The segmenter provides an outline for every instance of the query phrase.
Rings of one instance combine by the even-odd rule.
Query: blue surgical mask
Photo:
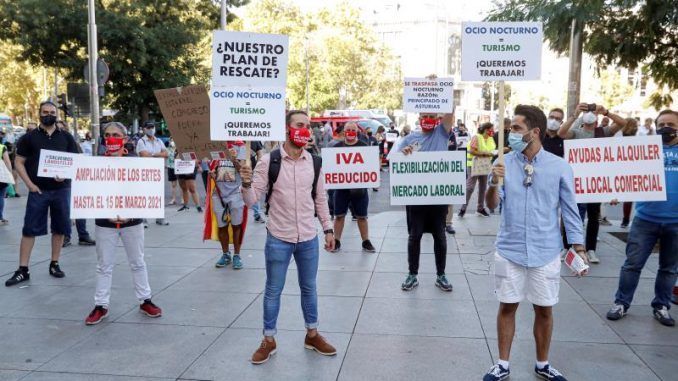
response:
[[[522,135],[518,133],[511,132],[510,134],[509,132],[508,142],[511,149],[516,152],[523,152],[526,148],[528,146],[529,142],[525,142],[523,139],[523,135]]]
[[[147,128],[149,129],[144,129],[145,134],[150,137],[155,135],[155,128]]]

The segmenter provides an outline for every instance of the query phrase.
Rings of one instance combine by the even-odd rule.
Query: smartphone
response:
[[[597,106],[594,102],[593,104],[588,104],[587,107],[587,111],[589,111],[594,112],[596,110]]]

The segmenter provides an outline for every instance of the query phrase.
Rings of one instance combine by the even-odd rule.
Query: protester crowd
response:
[[[325,148],[378,146],[382,156],[391,151],[409,155],[420,152],[465,150],[467,184],[466,203],[460,207],[456,218],[466,218],[467,206],[476,192],[478,219],[499,213],[501,220],[493,260],[495,292],[500,303],[497,318],[499,359],[483,378],[487,381],[505,380],[510,373],[509,360],[517,307],[524,300],[534,305],[535,373],[546,380],[566,380],[549,362],[549,348],[553,325],[553,306],[558,303],[561,259],[571,246],[584,263],[598,264],[597,243],[602,216],[600,203],[576,204],[572,170],[564,159],[564,140],[635,136],[660,135],[663,143],[667,201],[636,202],[632,220],[632,204],[624,203],[622,227],[630,226],[625,262],[621,268],[618,289],[606,318],[619,321],[628,313],[643,268],[657,241],[661,250],[652,303],[652,316],[664,326],[676,325],[669,312],[672,295],[677,298],[678,246],[678,112],[667,110],[644,122],[619,116],[603,106],[582,103],[568,119],[560,107],[545,112],[534,106],[516,106],[512,119],[502,120],[504,142],[492,123],[481,123],[473,134],[451,114],[420,114],[416,130],[404,125],[397,141],[388,142],[385,134],[398,132],[393,125],[373,131],[350,121],[333,130],[327,126],[313,131],[306,111],[289,111],[286,116],[287,140],[271,148],[260,142],[224,142],[225,158],[197,160],[193,173],[175,175],[175,161],[182,156],[171,139],[167,145],[155,136],[156,126],[152,123],[144,124],[141,135],[129,135],[127,127],[115,121],[102,126],[101,142],[94,142],[89,134],[80,143],[59,123],[57,105],[46,101],[39,106],[40,124],[14,142],[2,136],[0,159],[28,188],[17,271],[4,283],[8,288],[30,280],[29,264],[36,238],[51,233],[51,259],[47,272],[56,279],[67,276],[59,263],[61,248],[70,244],[72,225],[69,212],[70,179],[40,177],[37,173],[41,149],[90,155],[95,151],[105,157],[133,156],[164,159],[172,197],[168,204],[188,213],[192,206],[205,218],[204,238],[218,240],[222,247],[214,267],[239,269],[245,266],[239,252],[246,229],[249,208],[256,222],[266,223],[267,235],[264,250],[266,265],[262,341],[250,361],[260,365],[276,353],[277,320],[288,267],[293,256],[298,270],[302,314],[307,332],[304,347],[330,357],[337,351],[318,331],[318,304],[316,286],[320,244],[331,253],[355,249],[341,242],[349,212],[357,225],[365,254],[377,252],[369,237],[369,211],[370,189],[325,190],[319,153]],[[144,229],[149,225],[141,218],[95,219],[93,236],[87,231],[85,219],[75,221],[80,245],[96,245],[97,261],[94,307],[84,323],[95,325],[108,316],[116,246],[122,242],[129,263],[140,311],[150,317],[159,318],[163,312],[153,301],[144,254]],[[455,234],[452,205],[409,205],[405,212],[408,233],[407,256],[408,275],[399,288],[412,292],[418,285],[421,239],[426,232],[433,236],[436,274],[433,284],[446,293],[454,290],[446,274],[447,234]],[[9,224],[2,213],[8,189],[17,198],[17,188],[0,182],[0,226]],[[207,194],[201,201],[195,180],[199,172]],[[164,219],[154,221],[160,227],[170,224]],[[503,162],[496,159],[503,145]],[[318,239],[317,222],[324,232]],[[181,192],[181,206],[178,201],[177,185]]]

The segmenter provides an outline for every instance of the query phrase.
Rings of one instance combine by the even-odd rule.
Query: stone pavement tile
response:
[[[632,345],[631,348],[654,372],[656,374],[663,380],[667,381],[676,379],[676,373],[678,369],[678,347],[674,346],[664,346],[652,345],[648,346],[642,345]]]
[[[626,258],[618,255],[609,255],[601,258],[601,264],[591,264],[588,277],[599,277],[614,278],[618,279],[620,272],[620,270]],[[654,279],[656,276],[656,267],[648,263],[641,273],[641,278],[650,278]],[[564,263],[561,269],[561,276],[568,277],[576,277],[568,267]]]
[[[111,375],[89,374],[67,373],[68,372],[59,373],[51,372],[35,371],[21,381],[174,381],[175,378],[136,377],[118,376]]]
[[[76,264],[97,264],[97,259],[96,248],[93,246],[79,246],[75,249],[67,253],[61,253],[60,262],[64,267]],[[116,265],[126,260],[123,248],[121,247],[116,250]]]
[[[0,276],[4,282],[5,279],[13,275],[14,271],[16,271],[18,267],[18,262],[15,260],[5,260],[7,261],[2,260],[4,261],[0,261]]]
[[[374,273],[367,292],[367,297],[374,298],[398,298],[421,299],[464,300],[471,300],[472,298],[465,276],[462,274],[447,274],[448,280],[453,286],[453,292],[446,292],[441,290],[435,286],[436,274],[419,274],[418,278],[419,286],[413,290],[409,291],[403,291],[400,286],[406,278],[408,273],[403,272],[401,273]]]
[[[351,236],[344,234],[341,240],[341,248],[340,252],[346,251],[349,252],[362,252],[362,239],[356,232],[356,236]],[[375,248],[379,252],[383,244],[384,238],[374,237],[370,237],[370,240]],[[320,246],[321,255],[325,251],[323,247],[324,242],[322,239],[320,242],[321,248]]]
[[[259,250],[241,250],[240,254],[243,265],[245,269],[265,269],[265,257],[263,251]],[[220,249],[216,250],[211,250],[205,251],[205,257],[209,259],[200,266],[201,268],[212,269],[216,269],[215,264],[222,254]],[[221,269],[224,271],[232,271],[232,264],[227,267]],[[232,251],[230,255],[234,255]]]
[[[364,296],[367,290],[372,273],[368,272],[338,271],[318,271],[316,282],[318,295],[329,296]],[[288,270],[285,284],[283,294],[290,295],[299,295],[300,293],[297,270]],[[266,278],[261,278],[263,284]]]
[[[115,375],[177,378],[224,330],[219,328],[157,325],[151,324],[110,323],[86,340],[79,343],[44,365],[40,370],[58,372],[95,373]]]
[[[343,248],[340,252],[336,253],[321,252],[319,259],[319,271],[360,271],[369,272],[373,271],[379,255],[376,253],[367,253],[360,251],[344,251]],[[294,261],[290,265],[290,269],[297,269],[296,265]]]
[[[67,287],[54,286],[32,285],[30,281],[13,287],[4,287],[4,283],[0,289],[0,317],[6,317],[25,307],[39,305],[50,298],[53,295],[63,290],[68,289]]]
[[[472,236],[469,238],[456,238],[459,253],[484,254],[495,251],[495,245],[496,237],[492,236]]]
[[[318,296],[318,311],[319,329],[324,332],[352,333],[362,304],[362,298],[357,297]],[[281,307],[277,324],[278,329],[289,330],[305,330],[303,316],[300,304],[300,297],[296,295],[281,295]],[[253,328],[261,330],[262,326],[263,306],[263,295],[260,295],[238,319],[232,326],[240,328]]]
[[[466,276],[468,280],[473,298],[477,301],[486,301],[497,302],[496,296],[494,293],[495,281],[494,275],[490,274],[486,275],[479,275],[467,273]],[[582,297],[566,282],[561,279],[559,297],[559,302],[574,303],[583,301]]]
[[[144,251],[144,257],[147,265],[152,266],[156,265],[165,266],[174,266],[178,267],[182,266],[193,267],[198,267],[215,257],[219,251],[216,252],[208,249],[193,249],[189,250],[178,248],[146,248]]]
[[[615,344],[566,342],[553,341],[550,348],[549,362],[569,380],[639,380],[648,381],[659,380],[654,374],[626,345]],[[514,340],[510,357],[511,380],[533,380],[537,379],[534,372],[535,361],[535,345],[533,340]],[[487,340],[495,360],[498,356],[497,340]]]
[[[95,283],[88,278],[96,272],[96,265],[91,263],[72,263],[64,262],[60,264],[61,268],[67,275],[63,278],[56,278],[49,275],[49,262],[46,262],[31,266],[30,269],[30,284],[34,285],[55,286],[78,286],[82,285],[93,286]]]
[[[580,278],[572,278],[568,277],[562,279],[569,283],[589,304],[612,304],[615,298],[615,294],[618,286],[618,278],[609,278],[591,277],[587,276]],[[637,287],[632,305],[649,305],[654,296],[654,279],[641,278]]]
[[[607,343],[623,343],[619,336],[585,303],[558,303],[553,310],[554,322],[553,341],[565,341]],[[533,326],[534,316],[533,307],[527,303],[521,303],[516,316],[516,340],[531,340],[533,336]],[[485,302],[481,301],[475,303],[480,315],[485,334],[488,338],[497,339],[496,319],[499,302]]]
[[[366,298],[358,320],[355,332],[366,334],[427,336],[483,338],[483,334],[478,316],[472,301],[452,301],[413,299]]]
[[[408,272],[408,262],[406,250],[404,252],[398,253],[391,253],[379,255],[375,269],[375,272]],[[446,274],[462,274],[463,272],[460,256],[455,254],[446,255]],[[419,274],[436,274],[435,261],[435,255],[421,255],[420,258]]]
[[[35,318],[69,320],[83,322],[94,306],[94,299],[95,287],[63,287],[57,292],[52,294],[48,297],[27,305],[22,308],[16,309],[10,313],[10,317],[23,318]],[[112,321],[118,317],[126,313],[131,309],[138,306],[138,302],[133,291],[128,289],[112,289],[109,312],[108,321]]]
[[[149,283],[153,292],[157,292],[168,287],[186,276],[196,269],[186,266],[182,267],[147,265]],[[126,261],[114,267],[112,278],[112,288],[133,289],[134,287],[131,271]],[[87,283],[96,284],[96,274],[94,269],[86,275],[92,274],[83,284]]]
[[[354,381],[401,380],[477,380],[492,365],[486,341],[482,339],[369,335],[356,334],[352,338],[338,380]]]
[[[234,293],[227,290],[219,291],[206,291],[184,290],[172,288],[163,291],[152,299],[164,311],[161,319],[150,319],[135,308],[120,318],[115,322],[125,322],[155,324],[170,324],[194,326],[220,327],[226,328],[255,300],[257,294]]]
[[[0,337],[5,348],[0,353],[0,369],[34,370],[77,343],[100,330],[104,326],[96,327],[86,327],[80,322],[23,318],[19,319],[1,318],[0,323]],[[11,351],[7,349],[11,346]]]
[[[459,254],[459,257],[465,272],[478,275],[489,274],[494,258],[494,252],[487,254]]]
[[[323,356],[313,351],[305,349],[303,344],[305,332],[280,330],[276,336],[277,346],[277,352],[267,363],[260,365],[254,365],[249,362],[250,358],[261,342],[261,329],[243,329],[229,328],[181,377],[185,379],[192,379],[222,381],[257,381],[271,379],[278,381],[295,381],[299,380],[328,381],[336,380],[350,338],[349,334],[331,333],[321,333],[337,350],[337,355],[330,357]]]
[[[652,309],[649,305],[643,305],[633,306],[629,309],[628,313],[623,319],[616,321],[608,321],[605,316],[612,304],[602,305],[591,305],[607,325],[612,329],[628,344],[665,345],[674,346],[678,346],[678,330],[674,327],[665,327],[655,320],[652,314]]]
[[[219,269],[212,267],[201,267],[179,281],[172,285],[169,289],[191,290],[202,291],[221,291],[228,290],[232,292],[249,293],[260,293],[264,290],[266,273],[263,269],[251,269],[245,268],[241,270],[235,271],[231,269]]]
[[[0,370],[0,381],[18,381],[20,380],[24,377],[30,373],[26,371],[8,370]]]

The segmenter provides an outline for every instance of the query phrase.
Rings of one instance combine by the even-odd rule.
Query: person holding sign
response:
[[[276,351],[275,337],[281,297],[290,261],[293,255],[298,269],[298,279],[301,292],[301,304],[307,332],[304,347],[327,356],[336,356],[336,349],[318,333],[318,312],[316,282],[319,257],[319,249],[315,219],[316,214],[324,230],[325,251],[333,251],[335,243],[323,181],[317,181],[322,177],[319,158],[314,158],[304,149],[310,138],[310,119],[304,111],[294,110],[288,112],[286,117],[287,139],[281,147],[262,157],[254,171],[247,164],[241,167],[243,197],[246,205],[251,206],[266,195],[267,208],[271,211],[267,224],[267,237],[264,252],[266,259],[266,287],[263,301],[264,321],[263,340],[251,359],[252,364],[264,364]]]
[[[669,313],[672,290],[676,283],[678,263],[678,112],[670,110],[660,112],[655,122],[657,133],[662,136],[666,182],[666,201],[636,202],[636,213],[632,223],[626,248],[626,260],[620,271],[619,285],[616,293],[614,305],[607,314],[608,320],[619,320],[625,316],[632,302],[639,280],[641,272],[658,240],[660,245],[659,266],[655,283],[655,297],[651,303],[654,317],[664,326],[675,326],[675,321]]]
[[[424,233],[431,233],[434,240],[434,250],[437,276],[435,285],[443,291],[451,292],[453,287],[445,275],[447,248],[447,239],[445,231],[448,205],[407,205],[406,209],[408,232],[408,261],[409,273],[406,279],[401,285],[402,291],[409,291],[418,286],[418,274],[421,246],[421,239]],[[422,113],[419,118],[421,131],[415,131],[401,138],[394,147],[397,152],[401,152],[406,155],[412,154],[416,151],[448,151],[448,143],[454,123],[454,113],[444,114],[440,124],[436,114]]]
[[[541,143],[547,126],[546,117],[539,107],[520,105],[515,109],[509,137],[511,152],[504,156],[505,163],[495,162],[489,177],[490,188],[485,198],[490,208],[496,207],[501,201],[504,205],[494,258],[495,292],[500,303],[497,320],[499,360],[484,377],[482,381],[497,381],[507,379],[510,373],[509,356],[515,330],[515,315],[520,302],[526,299],[533,304],[535,314],[534,327],[537,354],[535,372],[541,379],[565,381],[565,377],[548,363],[548,357],[553,325],[552,308],[558,301],[561,262],[559,256],[562,247],[560,229],[560,209],[564,221],[568,239],[584,262],[588,260],[583,245],[583,228],[579,217],[575,199],[573,171],[565,160],[545,151]],[[503,186],[499,185],[499,178],[505,178]],[[576,275],[586,275],[585,270]]]
[[[484,206],[485,195],[487,186],[487,176],[490,170],[491,162],[493,156],[496,149],[495,142],[493,138],[494,132],[492,123],[486,122],[481,125],[478,129],[478,134],[472,138],[468,146],[467,153],[467,166],[469,169],[467,172],[468,177],[467,184],[466,203],[460,209],[458,215],[461,219],[465,215],[467,206],[474,191],[477,183],[479,186],[478,191],[477,214],[481,216],[490,217]]]
[[[35,237],[47,234],[47,215],[50,214],[52,238],[51,260],[49,267],[49,275],[58,278],[63,278],[65,274],[58,263],[65,236],[70,235],[71,228],[69,202],[70,196],[70,180],[58,178],[39,177],[38,172],[41,149],[73,153],[78,153],[78,147],[72,135],[66,131],[58,129],[56,125],[58,112],[55,104],[49,101],[41,103],[39,108],[40,116],[40,126],[20,138],[17,147],[17,155],[15,161],[17,171],[29,190],[21,241],[19,269],[4,283],[7,287],[29,280],[30,276],[28,267],[32,250],[35,243]]]
[[[112,273],[116,263],[116,248],[121,240],[126,253],[132,274],[136,297],[140,303],[140,312],[152,318],[156,318],[162,316],[162,310],[150,300],[152,295],[148,279],[147,267],[144,258],[144,235],[143,220],[138,218],[124,219],[119,217],[114,219],[95,219],[95,229],[97,260],[97,276],[94,308],[85,320],[86,325],[96,325],[108,316],[112,279]],[[127,139],[127,132],[125,126],[117,122],[112,122],[104,125],[103,136],[105,144],[105,156],[110,156],[112,161],[117,157],[128,156],[124,144]]]
[[[368,214],[369,194],[365,188],[359,189],[335,189],[333,193],[334,201],[334,213],[335,219],[334,223],[335,241],[335,245],[334,252],[338,252],[341,248],[341,244],[340,240],[344,229],[345,218],[349,209],[349,203],[353,207],[352,211],[357,221],[358,226],[362,241],[362,250],[369,253],[377,252],[369,239],[367,218]],[[344,127],[344,141],[336,144],[333,148],[350,147],[364,147],[369,146],[365,143],[358,140],[359,129],[357,124],[352,121],[348,121]]]
[[[144,136],[140,139],[138,141],[136,145],[136,152],[139,157],[159,157],[165,159],[168,157],[168,152],[163,142],[155,137],[156,130],[154,122],[146,122],[143,127]],[[170,224],[163,218],[160,218],[155,220],[157,225],[166,226]],[[144,219],[144,227],[148,227]]]

